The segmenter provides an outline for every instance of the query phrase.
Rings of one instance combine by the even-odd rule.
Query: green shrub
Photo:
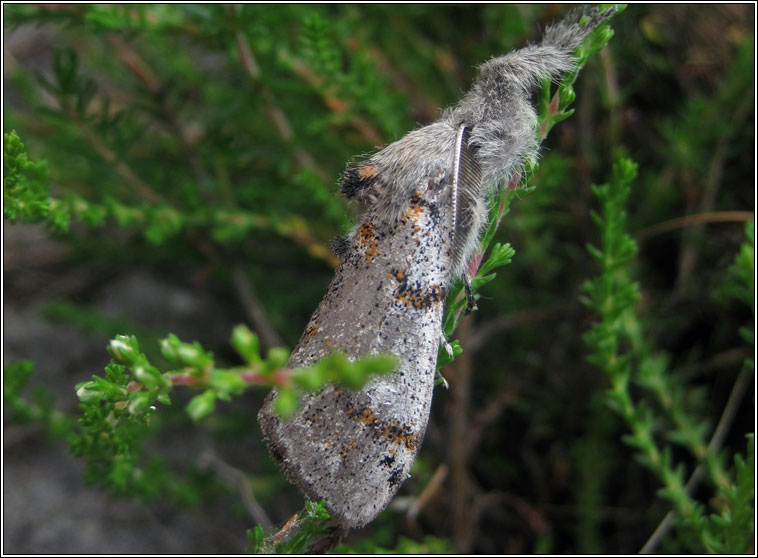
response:
[[[455,358],[439,355],[449,390],[437,389],[429,434],[411,477],[391,508],[338,552],[629,553],[639,551],[742,553],[753,539],[754,445],[747,390],[754,378],[754,279],[753,175],[753,38],[749,30],[712,7],[633,6],[612,21],[616,38],[605,27],[582,50],[583,78],[544,86],[538,101],[544,150],[518,187],[496,197],[482,245],[485,256],[474,284],[480,310],[465,318],[460,285],[449,297],[444,333],[454,337]],[[4,6],[6,26],[43,26],[57,38],[42,48],[43,68],[22,57],[9,73],[15,101],[5,103],[4,214],[8,223],[41,223],[68,249],[69,259],[116,276],[141,267],[180,278],[202,269],[213,286],[234,293],[249,324],[229,332],[232,350],[184,340],[154,327],[112,318],[76,299],[47,302],[45,316],[101,336],[112,358],[102,373],[81,373],[78,414],[57,410],[51,391],[38,385],[30,395],[34,365],[26,360],[5,364],[4,403],[13,421],[43,424],[87,462],[86,478],[116,493],[203,507],[215,494],[206,475],[169,461],[150,442],[170,430],[168,413],[178,400],[196,430],[234,438],[258,436],[251,388],[283,387],[282,412],[291,412],[299,393],[335,380],[357,385],[392,366],[383,358],[347,364],[339,354],[308,371],[281,372],[289,351],[322,295],[335,263],[327,242],[349,229],[352,209],[335,196],[336,181],[347,161],[395,139],[458,100],[480,62],[536,38],[538,27],[561,16],[553,6],[303,5],[13,5]],[[318,544],[329,522],[322,507],[309,502],[286,537],[251,524],[249,550],[302,552]],[[698,59],[678,37],[691,33],[721,58],[702,74],[676,58]],[[277,505],[292,488],[243,475],[264,507]],[[248,407],[237,415],[225,402],[238,400]],[[606,186],[590,187],[594,177],[607,177]],[[724,20],[725,32],[703,33]],[[746,240],[735,222],[748,222]]]

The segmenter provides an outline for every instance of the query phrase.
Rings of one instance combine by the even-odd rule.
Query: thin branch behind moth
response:
[[[364,526],[385,508],[407,478],[424,436],[430,410],[446,290],[458,277],[468,281],[467,264],[477,247],[480,231],[487,216],[486,199],[493,189],[522,170],[525,161],[537,155],[536,114],[528,98],[537,83],[545,79],[554,79],[576,66],[572,53],[592,30],[615,11],[596,7],[571,13],[566,20],[546,29],[542,42],[483,63],[471,89],[457,106],[444,111],[440,120],[412,132],[358,164],[349,165],[340,183],[343,196],[359,201],[365,210],[349,236],[334,243],[333,248],[341,261],[326,294],[307,325],[289,363],[291,367],[306,366],[337,350],[354,357],[389,352],[399,359],[395,373],[374,378],[360,391],[329,384],[319,393],[304,395],[296,414],[285,421],[275,414],[271,405],[278,392],[272,390],[258,416],[268,446],[288,477],[311,500],[325,499],[326,508],[343,528]]]

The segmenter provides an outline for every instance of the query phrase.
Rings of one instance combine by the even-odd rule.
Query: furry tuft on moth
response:
[[[329,384],[318,393],[303,395],[297,412],[287,420],[279,417],[272,406],[278,392],[272,390],[258,416],[268,446],[288,477],[310,500],[324,499],[328,512],[344,528],[364,526],[383,510],[406,480],[424,436],[430,411],[442,325],[445,295],[452,282],[461,278],[468,284],[468,262],[477,249],[481,229],[487,218],[487,197],[497,186],[523,170],[524,162],[536,156],[538,144],[536,136],[537,117],[528,97],[540,80],[553,79],[575,68],[572,53],[589,33],[615,11],[596,7],[571,13],[567,19],[546,29],[542,42],[483,63],[472,87],[457,106],[444,111],[440,120],[412,132],[360,163],[349,165],[341,180],[341,194],[362,204],[363,213],[350,235],[331,244],[340,262],[326,294],[308,324],[288,363],[292,367],[309,365],[337,349],[354,358],[369,354],[390,353],[399,361],[395,372],[373,378],[360,391]]]

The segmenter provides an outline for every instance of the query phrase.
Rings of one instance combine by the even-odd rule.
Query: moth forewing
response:
[[[396,372],[371,379],[361,391],[330,385],[317,394],[304,395],[297,413],[286,421],[276,416],[271,408],[276,392],[272,392],[258,416],[265,436],[274,456],[281,462],[288,478],[313,500],[324,499],[328,511],[344,527],[363,526],[385,508],[408,475],[424,436],[430,410],[440,337],[444,296],[451,271],[452,245],[452,184],[454,173],[456,127],[436,124],[413,133],[403,139],[415,144],[433,133],[437,150],[427,150],[423,160],[426,168],[408,184],[395,174],[384,177],[382,173],[400,162],[379,152],[365,164],[373,167],[364,173],[376,188],[392,188],[405,194],[404,203],[390,209],[377,203],[368,208],[342,248],[343,256],[327,293],[312,317],[290,360],[291,367],[309,364],[338,349],[353,357],[374,353],[391,353],[399,360]],[[439,133],[447,134],[446,141],[440,141]],[[418,167],[420,161],[407,161]]]

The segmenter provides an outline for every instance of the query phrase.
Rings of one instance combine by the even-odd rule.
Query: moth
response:
[[[416,130],[359,163],[349,165],[341,181],[341,194],[360,203],[364,211],[350,235],[332,244],[340,262],[326,294],[308,323],[289,361],[290,368],[308,365],[337,350],[356,358],[365,354],[392,353],[399,362],[394,373],[373,378],[360,391],[329,384],[318,393],[304,395],[295,415],[284,421],[272,410],[277,391],[271,391],[258,415],[267,445],[287,476],[310,500],[324,499],[326,508],[342,528],[363,527],[388,505],[408,475],[424,437],[431,405],[446,291],[457,278],[468,279],[467,264],[477,247],[480,231],[487,216],[487,195],[524,168],[524,161],[537,155],[537,116],[528,97],[538,83],[574,69],[572,53],[592,29],[613,13],[613,9],[591,8],[571,13],[566,20],[546,29],[542,42],[483,63],[471,89],[457,106],[445,110],[438,121]]]

